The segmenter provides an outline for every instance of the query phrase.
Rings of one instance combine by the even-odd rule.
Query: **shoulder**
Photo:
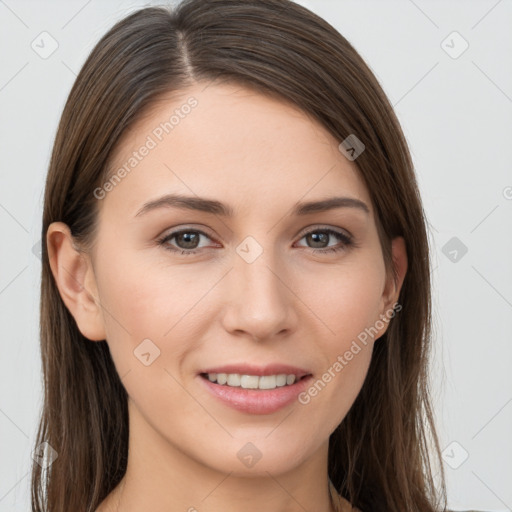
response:
[[[340,505],[340,512],[361,512],[360,509],[351,506],[350,502],[349,502],[344,498],[340,496],[340,501],[339,499]]]
[[[331,480],[329,480],[329,490],[332,502],[333,502],[336,512],[362,512],[357,508],[352,506],[349,501],[342,497],[336,490]]]
[[[94,511],[95,512],[110,512],[114,510],[113,506],[110,502],[108,495],[98,506]]]

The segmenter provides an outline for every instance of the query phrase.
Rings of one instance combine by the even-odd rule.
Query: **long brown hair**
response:
[[[92,243],[97,225],[97,200],[92,191],[106,181],[110,158],[122,136],[164,95],[201,81],[227,80],[293,103],[324,126],[340,142],[352,133],[365,144],[365,150],[355,162],[372,200],[387,271],[392,273],[391,238],[403,235],[408,253],[408,270],[398,299],[402,308],[375,347],[366,381],[346,417],[330,437],[328,475],[339,493],[364,512],[445,510],[446,493],[439,446],[430,403],[427,366],[431,341],[431,302],[430,259],[425,217],[407,144],[393,109],[372,72],[349,42],[326,21],[290,0],[185,0],[174,9],[161,7],[144,8],[119,21],[95,46],[75,81],[60,120],[47,177],[42,228],[42,272],[40,314],[41,346],[44,398],[36,446],[46,442],[59,454],[46,469],[34,462],[31,483],[33,512],[92,512],[114,488],[126,472],[128,443],[127,395],[114,366],[106,341],[91,342],[84,338],[60,296],[49,265],[45,233],[52,221],[66,222],[77,242],[86,246]],[[438,464],[439,482],[434,478],[432,455]]]

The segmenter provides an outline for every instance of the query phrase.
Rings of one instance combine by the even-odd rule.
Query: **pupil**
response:
[[[313,233],[309,235],[311,238],[314,244],[318,242],[321,244],[323,243],[327,243],[328,241],[328,234],[326,233]]]
[[[186,246],[182,248],[193,249],[197,247],[197,243],[199,238],[197,233],[192,233],[186,232],[188,233],[182,233],[178,235],[178,241],[184,241]]]

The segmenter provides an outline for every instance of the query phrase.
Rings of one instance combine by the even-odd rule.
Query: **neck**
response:
[[[327,470],[328,445],[323,446],[312,455],[287,472],[280,473],[264,470],[250,474],[238,474],[234,471],[221,472],[198,461],[160,435],[139,416],[134,421],[134,411],[130,411],[130,433],[127,471],[120,483],[102,504],[96,512],[134,512],[144,510],[155,512],[166,512],[178,510],[190,512],[211,512],[221,510],[225,512],[261,512],[302,512],[306,510],[334,512],[335,508],[331,500]]]

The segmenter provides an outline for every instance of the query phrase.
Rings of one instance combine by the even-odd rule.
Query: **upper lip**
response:
[[[284,374],[289,375],[293,374],[299,379],[311,373],[304,369],[289,365],[279,364],[271,364],[263,366],[259,366],[242,363],[243,364],[232,364],[208,368],[200,371],[199,374],[218,373],[235,374],[246,375],[263,376]]]

